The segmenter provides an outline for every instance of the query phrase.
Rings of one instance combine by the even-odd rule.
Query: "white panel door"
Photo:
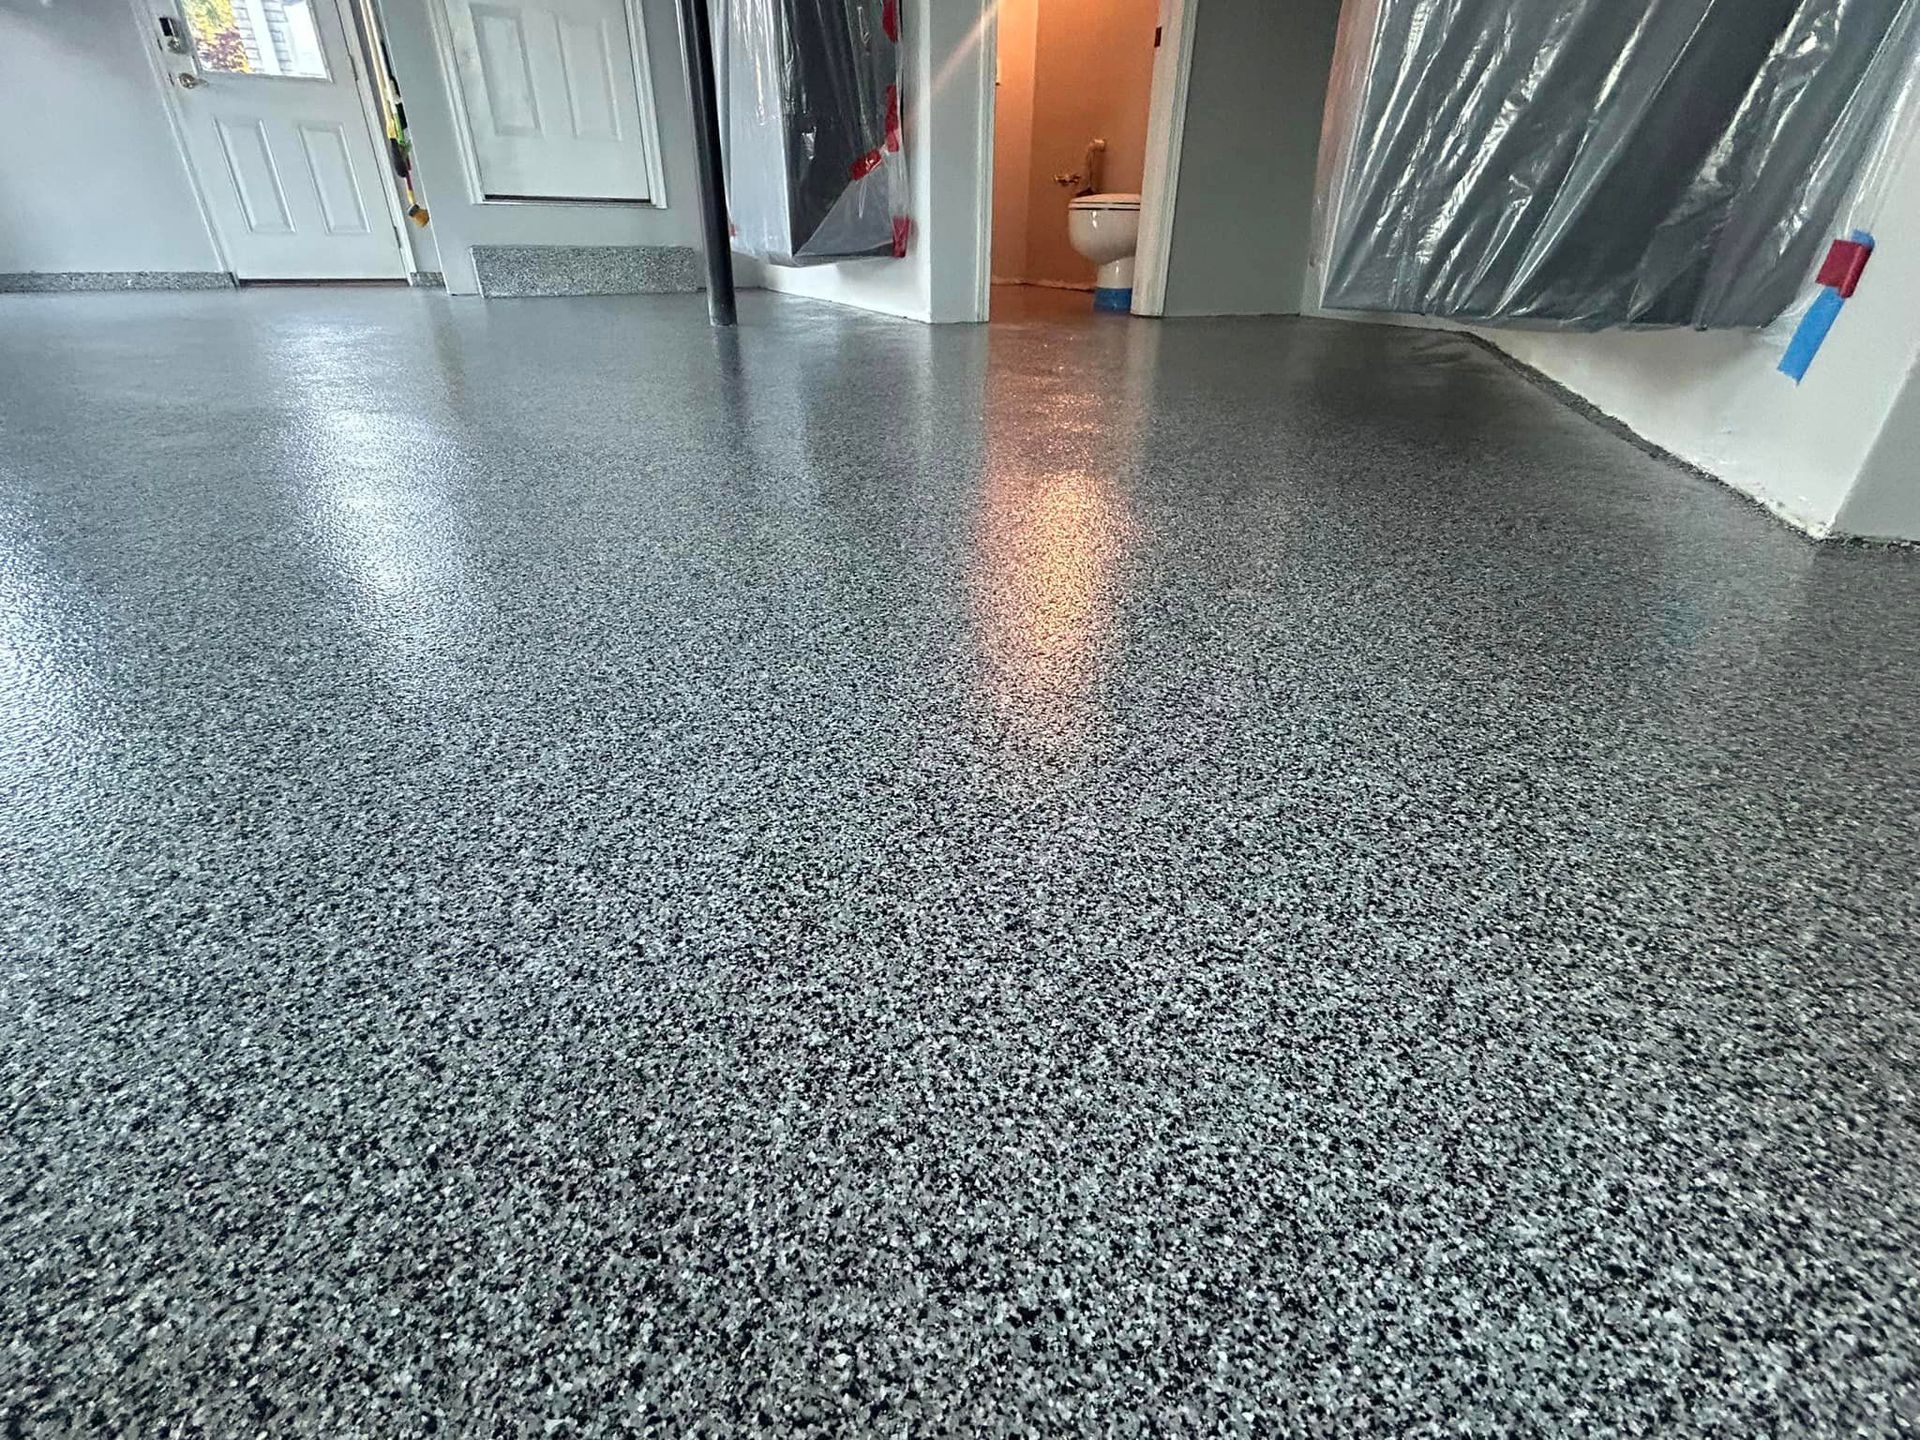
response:
[[[186,21],[192,52],[165,56],[191,162],[231,268],[242,279],[404,279],[408,265],[387,206],[383,155],[376,146],[342,19],[333,0],[187,0],[182,12],[155,12]]]
[[[633,38],[625,0],[445,0],[445,10],[480,189],[489,198],[550,198],[636,201],[649,199],[649,169]]]

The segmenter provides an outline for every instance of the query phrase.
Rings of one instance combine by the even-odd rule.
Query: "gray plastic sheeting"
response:
[[[1920,0],[1347,0],[1329,97],[1320,196],[1322,303],[1327,308],[1413,313],[1510,324],[1586,330],[1633,324],[1728,328],[1765,326],[1795,301],[1817,267],[1840,213],[1913,71],[1920,46]]]
[[[809,265],[859,257],[896,255],[903,245],[909,197],[900,119],[898,0],[711,0],[728,198],[734,250],[780,265]]]

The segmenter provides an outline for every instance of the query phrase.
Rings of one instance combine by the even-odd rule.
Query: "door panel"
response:
[[[582,139],[616,141],[623,139],[612,59],[614,42],[604,20],[597,23],[562,18],[559,33],[563,69],[567,85],[572,135]]]
[[[345,26],[334,0],[232,0],[228,7],[189,6],[195,56],[168,56],[168,69],[174,73],[173,102],[182,120],[189,155],[230,265],[241,279],[404,279],[407,258],[387,212],[385,161],[372,135]]]
[[[476,4],[470,7],[480,67],[480,89],[491,118],[493,132],[503,137],[540,138],[542,131],[522,15],[501,6]]]
[[[291,235],[295,229],[266,133],[265,122],[257,118],[250,120],[215,117],[214,121],[227,163],[227,176],[249,233],[253,235]]]
[[[326,232],[338,236],[364,236],[372,233],[367,214],[360,201],[345,133],[340,125],[305,124],[299,127],[299,135]]]
[[[482,191],[492,197],[647,200],[648,165],[629,17],[624,0],[444,0],[459,82]]]

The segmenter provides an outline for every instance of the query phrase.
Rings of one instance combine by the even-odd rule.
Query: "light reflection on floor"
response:
[[[990,694],[1012,721],[1042,733],[1072,727],[1097,673],[1099,650],[1112,626],[1111,576],[1126,526],[1110,482],[1082,471],[1033,476],[993,475],[986,482],[976,544],[975,590],[980,642]]]
[[[1064,742],[1085,733],[1114,620],[1117,574],[1135,531],[1121,479],[1139,468],[1139,429],[1157,335],[1155,322],[1119,317],[1084,317],[1088,298],[1076,292],[1004,285],[994,291],[985,412],[990,444],[974,531],[972,587],[985,689],[992,706],[1025,738]],[[1092,350],[1117,364],[1096,369],[1096,380],[1062,364],[1035,370],[1029,345],[1010,343],[1022,326],[1055,323],[1065,318],[1082,324],[1054,331],[1066,359],[1085,359]],[[1045,444],[1004,451],[990,443],[994,430],[1045,437]]]

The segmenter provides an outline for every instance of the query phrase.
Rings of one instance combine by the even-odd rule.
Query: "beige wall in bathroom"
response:
[[[996,80],[991,274],[997,279],[1021,279],[1026,273],[1038,0],[1000,0],[997,9],[997,75]]]
[[[1067,237],[1067,203],[1076,188],[1054,183],[1053,175],[1082,171],[1088,142],[1097,136],[1108,141],[1100,184],[1104,191],[1138,191],[1141,186],[1159,0],[1001,0],[999,15],[999,85],[996,92],[995,203],[993,273],[996,278],[1060,281],[1091,287],[1094,267],[1075,253]],[[1008,193],[1023,172],[1026,184],[1025,204]],[[1025,140],[1025,156],[1015,153]]]

